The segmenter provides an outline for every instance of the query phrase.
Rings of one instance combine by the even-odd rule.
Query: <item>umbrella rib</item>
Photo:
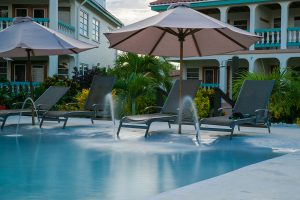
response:
[[[141,32],[147,28],[142,28],[144,29],[141,29],[137,31],[132,34],[131,34],[125,38],[115,44],[109,47],[112,48],[113,48],[118,45],[122,43],[131,37],[132,37],[137,34]]]
[[[223,33],[223,32],[218,29],[213,29],[231,41],[238,45],[242,47],[246,50],[249,48],[247,47],[236,40]]]
[[[167,31],[164,31],[153,47],[150,52],[149,55],[153,55],[152,54],[158,45],[161,41],[164,36],[165,36],[166,32]]]
[[[177,37],[178,35],[176,32],[169,28],[167,28],[155,27],[166,32],[171,33],[169,34],[173,35]]]
[[[200,56],[201,58],[202,54],[199,47],[198,43],[195,37],[194,33],[192,33],[192,37],[196,48],[199,56]]]

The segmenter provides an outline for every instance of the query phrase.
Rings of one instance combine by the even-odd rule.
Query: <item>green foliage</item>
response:
[[[23,102],[29,95],[29,91],[27,90],[20,90],[19,92],[15,92],[14,89],[14,87],[9,84],[5,87],[0,88],[0,105],[4,105],[7,109],[11,109],[14,108],[13,105],[14,103],[19,102]]]
[[[197,109],[199,118],[204,118],[209,117],[210,113],[210,111],[212,103],[214,96],[214,90],[212,89],[199,88],[196,95],[194,99],[195,105]]]
[[[115,68],[109,70],[108,74],[115,76],[117,79],[115,86],[115,92],[117,96],[116,100],[117,108],[123,110],[118,114],[122,115],[142,113],[145,107],[152,105],[155,105],[155,87],[161,87],[168,91],[171,87],[171,80],[169,76],[170,73],[173,68],[173,66],[166,61],[163,61],[155,57],[151,56],[141,56],[136,54],[128,53],[124,53],[117,58]]]
[[[236,99],[244,80],[275,80],[275,83],[271,98],[270,100],[269,109],[271,113],[271,117],[273,122],[281,122],[292,123],[296,121],[296,118],[300,116],[300,83],[299,74],[291,69],[288,68],[280,73],[280,68],[276,68],[273,72],[269,74],[261,73],[245,73],[241,74],[239,79],[234,83],[233,91],[233,95],[234,99]]]

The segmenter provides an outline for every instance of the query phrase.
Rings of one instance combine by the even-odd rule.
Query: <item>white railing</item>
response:
[[[263,38],[255,45],[255,47],[259,48],[272,47],[280,47],[281,39],[281,29],[279,28],[273,28],[271,29],[259,29],[255,30],[255,33]]]
[[[292,28],[288,28],[288,44],[286,45],[291,46],[300,46],[300,27],[294,27]]]
[[[66,35],[73,37],[75,36],[75,27],[72,26],[64,22],[60,21],[58,23],[58,28],[59,32],[60,32]],[[13,18],[0,18],[0,31],[6,28],[12,24],[13,22]],[[49,27],[49,19],[47,18],[34,18],[33,20],[38,23],[44,26]]]

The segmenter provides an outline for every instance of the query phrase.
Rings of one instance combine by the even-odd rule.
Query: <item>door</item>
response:
[[[33,82],[43,82],[44,80],[44,65],[37,64],[33,64],[32,67],[32,78]]]
[[[203,83],[215,84],[219,83],[219,75],[218,68],[212,67],[205,67],[207,68],[203,68]]]
[[[15,64],[14,67],[14,81],[19,82],[25,82],[26,80],[26,65],[24,64]]]
[[[46,14],[45,16],[45,9],[43,8],[33,8],[33,18],[45,18]]]
[[[15,16],[18,17],[24,17],[28,16],[28,8],[15,8]]]

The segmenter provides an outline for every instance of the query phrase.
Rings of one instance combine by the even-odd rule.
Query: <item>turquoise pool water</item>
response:
[[[245,147],[239,150],[229,144],[221,147],[214,145],[203,147],[198,147],[190,145],[164,143],[144,141],[114,141],[106,137],[89,138],[85,137],[44,135],[30,135],[17,138],[12,137],[0,136],[0,200],[17,200],[21,199],[36,200],[46,199],[65,200],[70,199],[74,200],[81,199],[126,200],[139,200],[146,199],[159,193],[223,174],[245,166],[281,155],[273,152],[269,149]]]

